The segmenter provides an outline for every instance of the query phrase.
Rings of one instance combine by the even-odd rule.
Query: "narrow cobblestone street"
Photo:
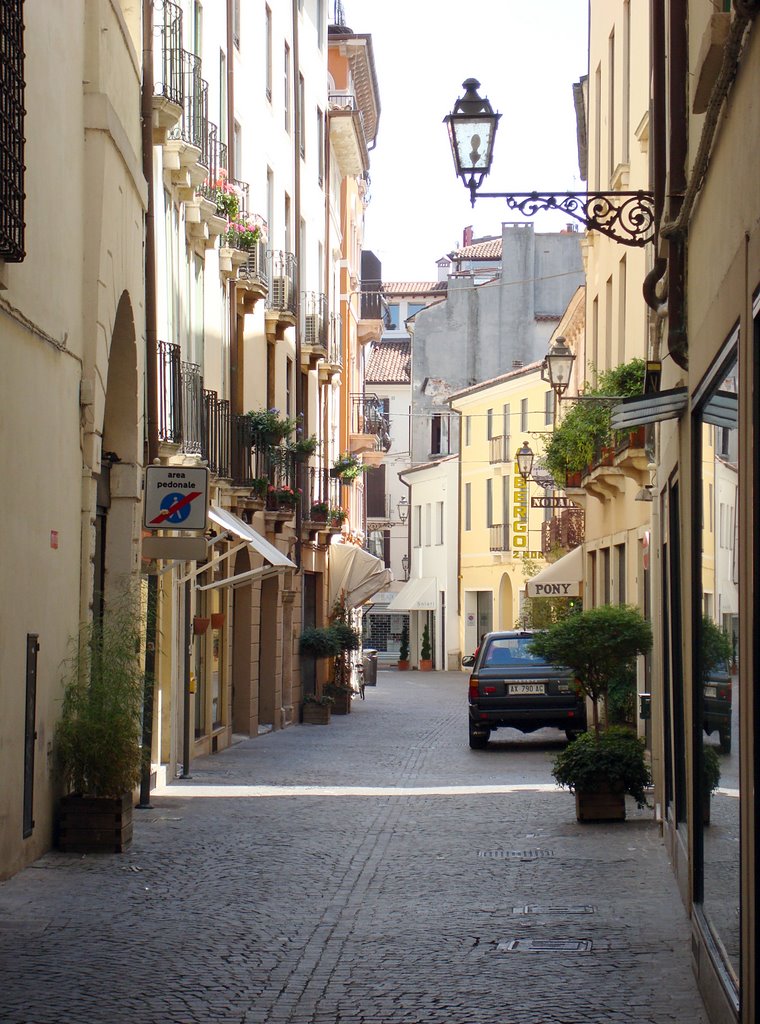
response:
[[[153,810],[136,812],[135,840],[125,855],[81,857],[51,853],[0,887],[0,1019],[8,1024],[185,1024],[291,1022],[299,1024],[612,1024],[702,1024],[706,1021],[689,964],[689,927],[651,810],[640,813],[630,801],[625,825],[578,826],[571,795],[554,790],[549,764],[565,739],[550,729],[525,738],[513,731],[497,733],[486,752],[471,752],[467,745],[465,675],[379,672],[378,686],[327,727],[304,726],[238,743],[227,752],[195,762],[190,780],[174,783],[153,798]]]

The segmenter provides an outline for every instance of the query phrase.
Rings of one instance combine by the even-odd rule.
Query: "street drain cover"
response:
[[[478,857],[485,859],[506,859],[531,860],[550,858],[554,856],[553,851],[538,848],[530,850],[519,851],[507,850],[484,850],[478,851]]]
[[[596,913],[596,907],[592,905],[578,905],[560,906],[538,905],[525,905],[511,908],[513,915],[575,915],[592,914]]]
[[[515,939],[497,943],[497,952],[532,952],[555,953],[583,953],[590,952],[592,948],[592,940],[584,940],[562,939],[558,940],[546,939]]]

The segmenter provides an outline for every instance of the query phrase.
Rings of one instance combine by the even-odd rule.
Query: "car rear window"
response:
[[[543,660],[531,652],[529,648],[533,637],[500,638],[489,641],[484,652],[482,663],[483,667],[507,665],[534,665],[543,664]]]

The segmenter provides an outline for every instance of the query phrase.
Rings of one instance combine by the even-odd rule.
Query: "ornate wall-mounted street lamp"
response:
[[[522,447],[517,451],[515,456],[520,476],[526,481],[530,479],[534,460],[534,453],[525,440]]]
[[[542,364],[541,371],[541,379],[549,383],[559,400],[568,387],[575,356],[568,346],[564,337],[558,337],[550,349]]]
[[[641,247],[653,240],[655,233],[654,197],[652,192],[643,191],[523,193],[478,192],[483,181],[491,169],[494,139],[501,115],[494,112],[489,100],[478,95],[479,82],[472,77],[462,84],[466,94],[457,100],[451,113],[443,119],[448,128],[456,172],[470,191],[471,202],[474,207],[476,198],[496,198],[505,200],[509,209],[530,217],[539,211],[556,210],[568,215],[590,230],[595,230],[624,245]]]
[[[399,520],[402,525],[406,523],[409,511],[409,504],[407,499],[404,495],[397,504],[397,509],[399,517]]]
[[[401,565],[404,576],[404,581],[409,581],[409,558],[408,554],[404,554],[401,559]]]

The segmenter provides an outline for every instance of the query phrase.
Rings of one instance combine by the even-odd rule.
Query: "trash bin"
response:
[[[377,650],[364,648],[363,657],[364,679],[365,686],[377,686],[377,674],[378,654]]]
[[[643,720],[647,720],[651,719],[651,693],[639,693],[640,709],[640,718]]]

